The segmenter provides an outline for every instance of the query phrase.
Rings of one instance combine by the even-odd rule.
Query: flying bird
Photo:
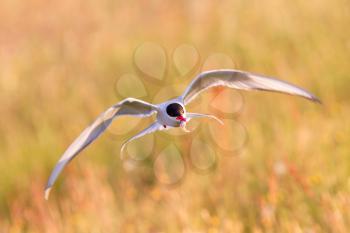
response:
[[[104,112],[88,127],[79,136],[66,150],[56,165],[49,178],[45,191],[45,199],[48,199],[50,191],[58,176],[67,164],[86,147],[101,135],[116,117],[126,115],[138,117],[148,117],[157,113],[157,120],[137,134],[123,143],[121,147],[121,156],[126,145],[130,142],[147,134],[175,127],[180,127],[187,132],[186,125],[191,119],[207,117],[222,123],[218,118],[212,115],[197,113],[191,113],[187,112],[185,107],[202,92],[213,87],[222,86],[240,90],[258,90],[284,93],[299,96],[312,101],[320,103],[319,99],[309,92],[290,83],[273,78],[247,72],[237,70],[226,69],[214,70],[204,72],[195,77],[186,89],[181,96],[175,98],[159,104],[154,104],[133,98],[127,98],[109,108]]]

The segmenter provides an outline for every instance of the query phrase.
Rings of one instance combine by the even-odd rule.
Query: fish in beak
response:
[[[176,116],[176,120],[179,120],[182,124],[182,122],[186,122],[188,120],[181,115],[177,117]]]
[[[190,132],[186,127],[186,125],[187,119],[181,115],[177,117],[176,116],[176,120],[179,120],[180,122],[180,127],[186,132]]]

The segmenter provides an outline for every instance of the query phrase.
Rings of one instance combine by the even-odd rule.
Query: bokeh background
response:
[[[0,194],[0,232],[228,232],[347,232],[350,227],[350,122],[349,88],[350,84],[350,2],[346,0],[277,1],[273,0],[217,1],[202,0],[176,1],[63,0],[59,1],[29,0],[2,0],[0,4]],[[241,151],[232,155],[216,150],[216,165],[210,172],[202,173],[189,168],[181,181],[175,185],[166,185],[154,176],[153,156],[127,166],[119,159],[119,149],[122,142],[139,128],[128,131],[128,121],[121,119],[121,123],[114,122],[113,129],[128,135],[108,133],[77,157],[63,172],[53,190],[49,201],[44,201],[43,192],[47,178],[66,146],[101,112],[109,106],[121,100],[116,91],[116,82],[123,74],[135,72],[134,51],[146,41],[161,45],[166,52],[166,76],[175,80],[180,76],[172,65],[172,53],[181,43],[189,44],[197,49],[201,62],[215,52],[231,57],[235,68],[276,76],[300,85],[315,93],[323,101],[323,105],[312,104],[299,98],[275,94],[257,93],[244,93],[244,107],[239,115],[239,120],[246,128],[249,139]],[[166,144],[168,140],[177,141],[179,151],[186,151],[186,144],[181,144],[182,137],[168,135],[160,144]],[[156,92],[158,85],[144,82],[148,92]],[[141,154],[147,143],[142,141],[133,148]],[[216,137],[227,135],[235,142],[234,134],[221,130]],[[147,94],[143,99],[153,101]],[[205,153],[197,148],[197,154]],[[154,62],[155,70],[160,65]],[[215,90],[202,97],[210,96]],[[206,141],[206,133],[201,138]],[[189,155],[182,152],[183,158]]]

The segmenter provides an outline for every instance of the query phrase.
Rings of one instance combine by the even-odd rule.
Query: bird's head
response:
[[[187,120],[185,117],[185,112],[184,108],[181,104],[177,103],[172,103],[168,105],[166,109],[167,114],[171,117],[175,117],[176,120],[180,121],[180,123],[188,121]]]

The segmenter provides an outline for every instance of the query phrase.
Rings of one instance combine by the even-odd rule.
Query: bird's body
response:
[[[157,114],[157,120],[160,124],[171,127],[179,127],[181,122],[175,118],[182,116],[186,119],[186,114],[185,107],[181,102],[176,99],[173,99],[160,104],[159,105],[159,110]]]
[[[222,123],[219,119],[214,116],[200,113],[191,113],[187,112],[185,107],[200,93],[205,90],[212,87],[221,86],[243,90],[258,90],[280,92],[292,95],[297,95],[315,102],[320,102],[314,95],[303,89],[289,83],[276,79],[237,70],[214,70],[201,73],[194,79],[181,96],[156,105],[140,100],[133,98],[128,98],[120,102],[109,108],[98,117],[89,127],[85,129],[75,141],[69,146],[56,165],[50,177],[45,190],[45,198],[47,199],[51,188],[58,176],[66,165],[70,161],[81,151],[96,139],[111,123],[117,116],[128,115],[138,117],[147,117],[157,113],[157,121],[156,121],[133,137],[124,142],[121,148],[121,155],[123,154],[123,150],[129,142],[150,133],[161,130],[166,130],[175,127],[182,127],[187,133],[186,123],[192,119],[205,117],[210,118]]]

